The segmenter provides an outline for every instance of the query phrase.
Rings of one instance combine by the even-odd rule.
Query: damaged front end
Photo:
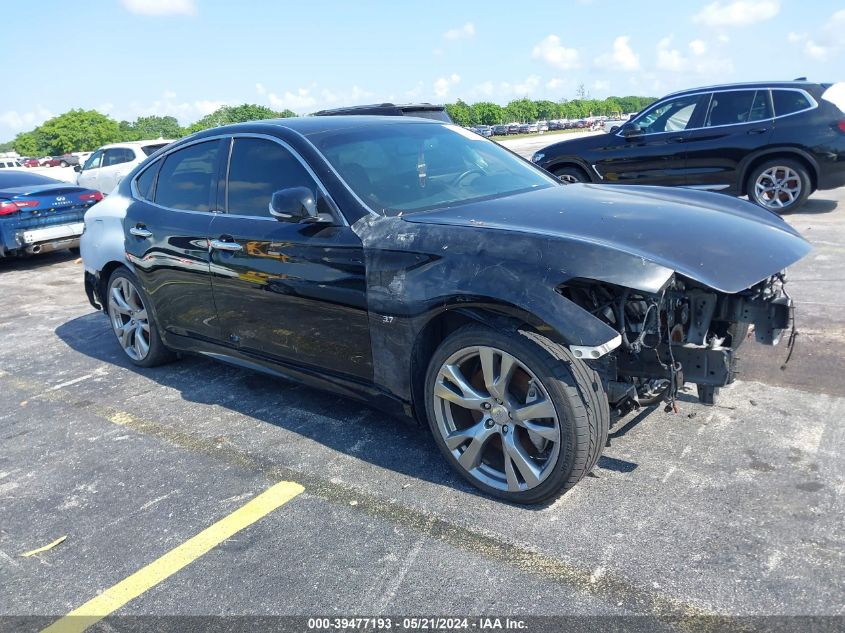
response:
[[[589,280],[573,280],[558,288],[559,292],[619,332],[619,345],[605,354],[587,354],[577,348],[572,350],[587,361],[601,374],[610,403],[621,414],[639,406],[665,400],[668,410],[673,409],[676,392],[686,383],[696,383],[701,403],[713,404],[719,388],[733,382],[736,374],[736,353],[741,343],[753,333],[759,343],[777,345],[784,333],[793,326],[792,302],[785,289],[785,272],[780,272],[738,293],[720,292],[677,274],[672,276],[659,292],[653,294]],[[794,329],[789,341],[790,349],[794,341]]]

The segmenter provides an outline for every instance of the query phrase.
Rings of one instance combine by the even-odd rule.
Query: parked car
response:
[[[153,140],[110,144],[102,147],[89,156],[84,165],[75,167],[77,173],[77,184],[106,193],[110,193],[125,175],[154,152],[168,145],[172,141],[159,139]]]
[[[47,167],[62,167],[75,166],[79,165],[79,160],[77,156],[70,154],[66,154],[64,155],[51,157],[41,162],[41,165]]]
[[[520,124],[516,123],[512,123],[507,126],[509,136],[510,135],[515,134],[519,134],[520,132]]]
[[[534,162],[568,182],[594,182],[683,186],[718,191],[737,196],[748,195],[752,202],[778,213],[789,212],[799,207],[814,190],[845,186],[845,98],[845,84],[821,84],[802,81],[722,85],[674,93],[658,101],[613,133],[565,141],[545,148],[534,155]]]
[[[484,137],[488,137],[492,136],[492,130],[491,126],[485,125],[480,125],[475,128],[477,133]]]
[[[99,192],[80,187],[35,173],[23,171],[4,170],[0,175],[0,258],[27,254],[31,254],[78,247],[83,227],[83,216],[86,210],[103,198]]]
[[[549,131],[550,128],[549,123],[545,122],[546,121],[537,122],[538,132],[545,132]]]
[[[431,119],[449,123],[453,122],[444,106],[427,103],[398,104],[388,103],[353,106],[327,110],[323,110],[313,113],[313,116],[336,116],[359,115],[398,116],[408,116]]]
[[[23,167],[31,168],[40,166],[39,160],[35,158],[26,158],[21,163]]]
[[[526,134],[530,132],[531,128],[530,124],[526,123],[522,123],[524,124],[520,124],[518,129],[520,134]]]
[[[734,355],[750,323],[759,341],[774,345],[790,323],[792,303],[783,290],[783,270],[808,252],[810,247],[784,220],[747,202],[703,192],[655,188],[569,187],[493,142],[449,124],[392,117],[306,117],[223,126],[181,139],[132,171],[108,198],[88,212],[82,243],[85,288],[93,305],[104,310],[129,362],[148,368],[172,359],[176,351],[197,353],[329,389],[426,422],[446,459],[466,480],[489,494],[518,503],[542,503],[574,485],[594,467],[607,438],[610,407],[627,409],[660,389],[669,403],[684,380],[698,384],[700,398],[712,403],[716,389],[734,380]]]
[[[508,135],[508,125],[498,124],[500,125],[495,125],[492,129],[493,135],[498,136]]]
[[[17,159],[7,158],[0,158],[0,169],[19,169],[23,166]]]

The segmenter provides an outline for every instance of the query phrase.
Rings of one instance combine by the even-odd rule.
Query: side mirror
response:
[[[616,132],[620,129],[620,126],[614,125],[609,129],[609,133],[612,134]]]
[[[634,138],[642,135],[643,131],[638,124],[632,124],[634,123],[622,126],[622,133],[623,137],[628,138]]]
[[[78,164],[77,164],[73,166],[74,171],[77,172],[77,173],[82,171],[82,166]]]
[[[269,214],[281,221],[311,223],[331,223],[333,220],[330,214],[317,212],[317,199],[313,192],[308,187],[291,187],[274,192],[269,203]]]

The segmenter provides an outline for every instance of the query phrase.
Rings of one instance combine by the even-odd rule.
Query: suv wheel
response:
[[[495,330],[479,325],[468,325],[448,336],[433,355],[426,377],[426,414],[436,443],[449,462],[463,478],[486,493],[510,502],[531,504],[544,502],[571,488],[595,466],[607,437],[609,421],[608,403],[598,375],[566,349],[535,333]]]
[[[747,183],[747,190],[750,200],[758,205],[777,213],[790,212],[803,204],[811,192],[810,178],[805,167],[796,161],[785,159],[774,159],[765,162],[754,169],[749,176]]]
[[[108,283],[107,304],[106,308],[114,332],[122,349],[134,364],[143,367],[152,367],[172,360],[174,354],[164,346],[149,308],[150,302],[133,273],[125,268],[118,268],[111,276]]]
[[[585,173],[579,167],[567,166],[554,170],[554,175],[560,179],[565,184],[573,184],[583,182],[588,182],[589,180]]]

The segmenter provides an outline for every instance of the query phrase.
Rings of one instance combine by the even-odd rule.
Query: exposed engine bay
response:
[[[574,280],[558,288],[562,294],[619,332],[621,343],[611,352],[596,358],[584,358],[602,377],[610,404],[621,412],[664,400],[668,411],[673,409],[676,393],[687,383],[697,384],[699,400],[712,405],[720,387],[731,383],[735,379],[737,348],[753,333],[759,343],[776,346],[785,331],[793,327],[789,340],[790,354],[795,338],[792,302],[785,289],[785,272],[780,272],[739,293],[730,294],[719,292],[675,274],[657,295],[588,280]]]

